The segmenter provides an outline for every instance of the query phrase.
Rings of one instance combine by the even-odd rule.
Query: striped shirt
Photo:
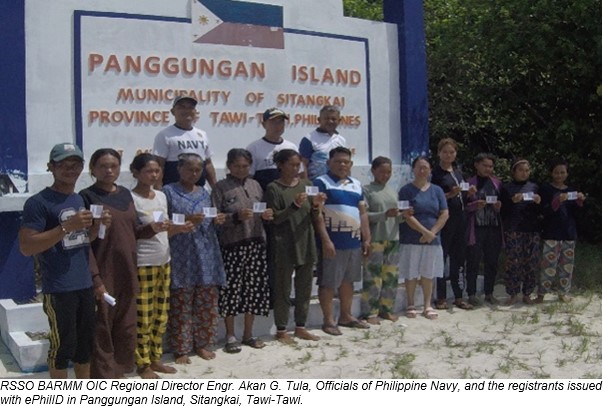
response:
[[[336,249],[355,249],[361,247],[360,213],[359,206],[364,199],[362,187],[360,182],[354,178],[348,177],[341,180],[330,172],[315,179],[314,184],[319,190],[327,195],[324,211],[325,223],[328,234]]]

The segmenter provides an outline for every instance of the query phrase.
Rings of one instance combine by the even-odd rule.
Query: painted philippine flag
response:
[[[282,7],[278,6],[229,0],[192,0],[191,5],[191,10],[193,33],[193,42],[201,44],[217,44],[266,48],[284,49],[283,14]]]

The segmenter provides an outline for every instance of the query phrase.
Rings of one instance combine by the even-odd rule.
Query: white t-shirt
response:
[[[204,131],[194,127],[190,130],[183,130],[172,124],[158,133],[155,138],[153,148],[153,154],[165,159],[166,161],[163,173],[163,184],[167,184],[179,181],[179,175],[177,169],[178,156],[183,153],[194,153],[199,155],[204,161],[211,158],[213,154],[209,146],[207,135]]]
[[[297,145],[284,139],[279,143],[270,142],[264,138],[261,138],[248,145],[246,149],[251,153],[253,161],[250,170],[250,174],[257,180],[265,191],[267,184],[277,179],[279,176],[278,170],[273,158],[276,152],[286,149],[290,149],[298,151]]]
[[[153,146],[153,154],[166,159],[166,161],[177,161],[180,154],[185,153],[195,153],[205,160],[211,158],[213,154],[209,146],[208,138],[206,132],[200,129],[194,127],[190,130],[185,130],[178,128],[174,124],[158,132],[155,138]]]
[[[146,239],[137,239],[137,263],[139,267],[146,266],[159,266],[164,265],[170,261],[170,251],[167,231],[155,234],[152,238]],[[166,196],[163,192],[155,190],[155,195],[153,199],[145,198],[132,191],[131,192],[138,218],[141,223],[145,225],[154,221],[153,211],[161,211],[166,219],[168,218],[168,208]]]
[[[268,141],[264,138],[261,138],[248,145],[246,149],[252,154],[253,162],[250,171],[251,176],[258,171],[268,169],[277,169],[273,159],[274,154],[279,151],[285,149],[292,149],[298,152],[298,147],[293,143],[284,139],[282,139],[280,143],[275,143]]]

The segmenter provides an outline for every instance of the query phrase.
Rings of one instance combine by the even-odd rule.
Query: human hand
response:
[[[447,198],[451,198],[457,196],[461,191],[461,187],[457,185],[458,186],[453,186],[450,190],[446,195]]]
[[[186,221],[190,221],[195,226],[199,224],[205,219],[205,215],[202,213],[197,213],[193,214],[187,215],[185,217]]]
[[[362,241],[362,253],[365,258],[369,257],[371,253],[371,246],[370,242],[366,241]]]
[[[429,230],[425,231],[427,232],[422,233],[422,234],[419,241],[422,243],[429,244],[436,238],[436,234]]]
[[[306,200],[307,199],[307,195],[305,192],[301,192],[303,193],[300,193],[296,196],[294,201],[297,206],[300,207],[301,207]]]
[[[151,227],[155,233],[159,233],[162,232],[167,231],[170,226],[170,222],[167,220],[165,220],[161,222],[153,222],[151,223]]]
[[[404,219],[407,220],[414,215],[414,208],[412,207],[407,208],[409,209],[400,210],[401,213]]]
[[[61,223],[63,227],[67,232],[71,232],[86,229],[92,226],[93,222],[93,216],[91,211],[83,209],[79,211],[69,218]]]
[[[169,222],[169,228],[171,232],[172,235],[183,233],[188,233],[193,232],[196,226],[193,222],[189,221],[186,221],[185,224],[178,225],[174,224],[171,222]]]
[[[533,198],[534,203],[539,204],[541,203],[541,196],[537,194],[535,194],[534,193]]]
[[[219,213],[214,217],[213,222],[214,224],[219,225],[224,224],[226,217],[224,213]],[[253,216],[253,211],[252,214]]]
[[[109,210],[103,210],[103,212],[100,221],[107,229],[111,226],[112,220],[112,216]]]
[[[329,241],[323,241],[322,244],[322,253],[324,258],[334,258],[336,255],[336,250],[334,245],[331,240],[327,240]]]
[[[104,294],[108,292],[107,291],[104,285],[104,284],[101,283],[100,285],[94,288],[94,296],[97,301],[103,301],[104,299]]]
[[[314,206],[323,206],[327,199],[327,195],[323,192],[319,192],[316,196],[313,197],[312,201]]]
[[[273,209],[269,208],[265,210],[261,215],[262,220],[269,221],[273,220],[274,218],[274,214]]]
[[[250,208],[243,208],[237,212],[237,216],[239,221],[246,221],[252,218],[253,218],[254,213],[252,209]]]
[[[397,217],[400,212],[398,208],[390,208],[385,212],[385,216],[388,217]]]

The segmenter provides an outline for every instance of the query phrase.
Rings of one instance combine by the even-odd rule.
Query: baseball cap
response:
[[[67,158],[72,157],[79,157],[82,161],[84,160],[82,151],[78,146],[72,143],[61,143],[55,145],[50,152],[49,161],[59,162]]]
[[[263,114],[263,121],[268,121],[277,118],[282,117],[288,120],[289,120],[289,115],[277,108],[271,108],[266,110]]]
[[[198,102],[194,97],[188,96],[179,96],[175,98],[173,102],[172,107],[175,107],[180,101],[187,100],[191,101],[196,106]]]

